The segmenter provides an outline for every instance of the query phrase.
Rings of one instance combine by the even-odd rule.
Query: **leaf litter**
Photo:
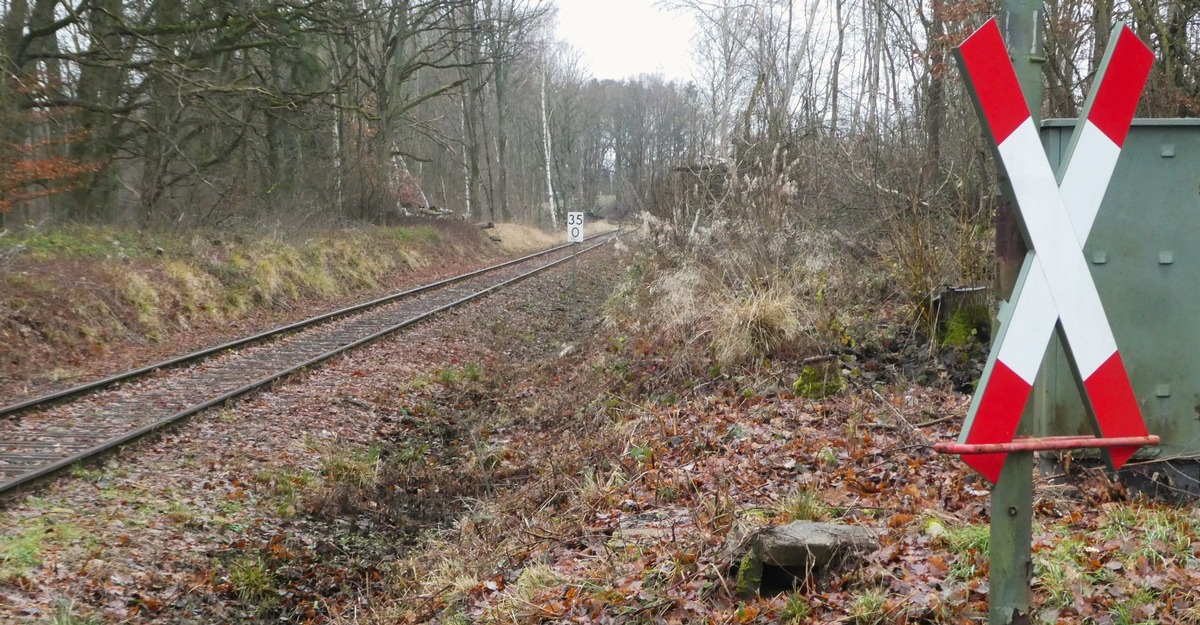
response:
[[[780,381],[787,363],[773,363],[682,384],[669,351],[649,337],[620,337],[598,326],[597,314],[622,260],[609,257],[524,284],[216,411],[57,480],[0,511],[0,618],[16,622],[50,622],[63,611],[99,622],[186,623],[276,621],[321,623],[602,622],[838,623],[981,622],[986,618],[988,486],[956,460],[932,453],[932,443],[953,436],[970,399],[949,384],[914,385],[894,375],[869,374],[822,400],[797,397]],[[1036,488],[1035,593],[1043,622],[1199,622],[1200,547],[1194,511],[1137,498],[1095,471],[1074,467],[1071,482],[1041,477]],[[783,592],[736,598],[738,558],[753,531],[804,515],[868,526],[882,545],[861,567],[803,580]]]

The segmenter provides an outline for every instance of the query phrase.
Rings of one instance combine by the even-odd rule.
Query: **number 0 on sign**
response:
[[[584,212],[568,212],[567,216],[568,242],[575,243],[581,243],[584,239]]]

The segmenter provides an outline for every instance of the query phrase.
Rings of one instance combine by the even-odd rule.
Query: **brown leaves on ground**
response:
[[[737,375],[716,373],[687,391],[677,385],[679,371],[655,343],[601,338],[591,345],[591,360],[583,356],[518,367],[495,398],[507,411],[503,433],[517,480],[496,484],[496,495],[473,503],[451,531],[429,536],[406,565],[398,601],[376,622],[767,622],[944,623],[985,621],[988,590],[988,485],[954,458],[934,454],[931,443],[953,437],[970,398],[954,391],[872,379],[822,401],[798,398],[773,386],[782,363]],[[1041,477],[1036,488],[1035,594],[1039,617],[1059,622],[1199,622],[1191,580],[1200,546],[1191,537],[1192,512],[1150,503],[1129,504],[1123,493],[1086,470],[1075,475],[1071,487]],[[881,547],[861,568],[774,586],[754,601],[735,599],[739,550],[756,527],[786,522],[802,509],[836,521],[869,526],[879,534]],[[1152,533],[1189,538],[1147,540],[1146,527]],[[798,502],[814,492],[818,510]],[[1117,574],[1131,567],[1141,575]]]
[[[819,400],[794,397],[782,362],[738,371],[682,369],[671,362],[669,346],[600,332],[594,314],[616,272],[613,259],[572,275],[565,267],[554,280],[531,281],[388,342],[363,350],[283,386],[202,418],[8,506],[0,515],[0,619],[41,623],[62,612],[100,621],[158,622],[513,623],[570,622],[855,623],[862,624],[983,622],[987,597],[987,485],[957,460],[932,453],[931,444],[954,435],[969,397],[865,371],[839,394]],[[1116,484],[1075,466],[1072,481],[1040,479],[1036,489],[1035,594],[1043,622],[1200,623],[1197,518],[1191,509],[1128,501]],[[768,580],[766,592],[751,600],[737,600],[739,550],[756,528],[814,516],[872,528],[882,544],[861,568],[831,572],[820,579]]]

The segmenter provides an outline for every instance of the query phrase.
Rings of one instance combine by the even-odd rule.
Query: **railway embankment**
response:
[[[450,220],[426,220],[393,227],[262,233],[145,233],[76,225],[48,232],[29,228],[0,235],[0,404],[66,387],[251,334],[380,295],[460,273],[552,245],[559,239],[530,228],[504,224],[496,241],[469,224]]]

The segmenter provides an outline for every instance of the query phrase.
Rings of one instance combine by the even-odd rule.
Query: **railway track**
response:
[[[0,408],[0,494],[6,493],[139,438],[209,408],[272,383],[288,375],[395,332],[403,328],[570,260],[573,256],[601,246],[620,233],[606,233],[589,238],[582,246],[566,245],[400,293],[395,294],[138,369]]]

